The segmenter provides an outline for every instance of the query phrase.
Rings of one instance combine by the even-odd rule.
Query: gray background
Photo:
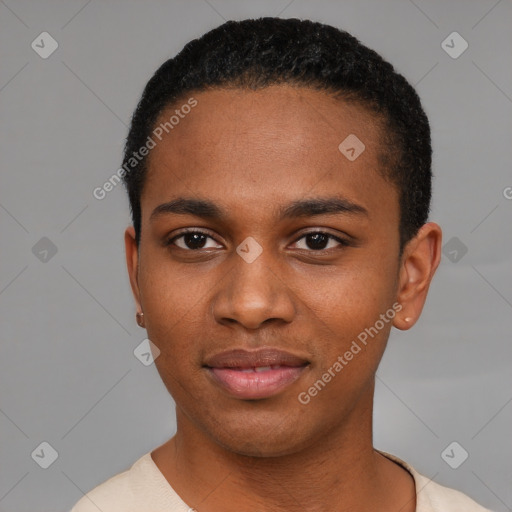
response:
[[[0,370],[0,511],[7,512],[67,511],[87,490],[128,467],[143,454],[167,440],[175,432],[173,405],[153,365],[145,367],[132,353],[146,335],[134,322],[134,309],[125,269],[122,234],[130,219],[125,191],[120,184],[100,202],[91,193],[118,169],[127,125],[144,85],[156,68],[191,39],[226,20],[271,15],[315,19],[346,29],[392,62],[418,89],[432,124],[436,181],[432,219],[443,225],[446,249],[421,320],[410,333],[394,332],[378,374],[375,419],[375,445],[398,455],[437,482],[457,488],[496,511],[512,510],[512,446],[510,440],[512,417],[511,355],[512,297],[511,188],[512,78],[510,59],[512,44],[512,3],[508,0],[449,1],[441,0],[262,1],[208,0],[182,1],[54,1],[0,0],[0,47],[3,55],[0,78],[1,144],[0,218],[2,237],[0,288],[2,327]],[[30,47],[42,31],[49,31],[60,47],[45,60]],[[470,47],[455,60],[440,45],[453,30],[459,32]],[[470,456],[458,469],[452,469],[440,455],[455,440]],[[35,463],[51,456],[47,448],[39,458],[30,455],[45,440],[58,452],[58,459],[46,470]],[[463,453],[458,446],[450,454],[455,462]]]

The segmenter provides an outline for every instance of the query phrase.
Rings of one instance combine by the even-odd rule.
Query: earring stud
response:
[[[142,312],[137,312],[136,315],[136,321],[139,326],[143,328],[145,327],[144,320],[144,313]]]

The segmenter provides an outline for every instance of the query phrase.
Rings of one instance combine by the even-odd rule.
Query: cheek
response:
[[[190,349],[198,344],[196,328],[192,328],[204,315],[200,315],[201,296],[208,288],[203,285],[195,279],[175,271],[169,263],[164,261],[154,260],[149,264],[149,259],[143,261],[139,277],[142,307],[144,312],[148,337],[159,349],[161,353],[155,362],[160,373],[168,373],[164,381],[172,385],[173,375],[177,375],[182,369],[189,368],[191,361],[191,356],[196,357],[196,351]]]
[[[310,313],[326,326],[330,327],[334,334],[344,337],[357,335],[364,328],[374,324],[381,313],[385,313],[393,302],[395,296],[396,278],[396,268],[387,262],[381,261],[374,262],[370,261],[363,261],[336,268],[328,275],[307,276],[296,282],[294,286]]]
[[[315,355],[310,374],[305,381],[297,398],[300,403],[311,402],[312,407],[318,411],[318,417],[332,418],[332,408],[335,403],[338,411],[348,413],[362,395],[371,393],[375,373],[384,352],[395,312],[392,308],[388,288],[375,283],[372,287],[371,282],[362,283],[358,278],[333,280],[334,285],[329,293],[320,294],[321,288],[308,296],[308,311],[315,311],[311,318],[310,332],[314,333],[314,339],[310,351]],[[387,310],[391,312],[382,319],[381,315],[386,315]]]
[[[172,263],[164,250],[156,249],[148,252],[141,260],[140,275],[139,283],[141,292],[141,298],[145,314],[150,324],[158,324],[158,327],[167,327],[177,323],[177,327],[196,318],[203,318],[204,314],[198,317],[198,311],[204,303],[206,296],[216,279],[216,274],[211,272],[204,266],[197,266],[193,269],[188,265]]]
[[[371,381],[384,351],[391,327],[395,312],[392,307],[394,300],[394,268],[389,266],[385,273],[386,262],[379,262],[349,266],[345,269],[338,269],[328,278],[309,280],[301,296],[305,306],[304,313],[309,316],[309,331],[313,336],[311,351],[315,356],[316,363],[307,384],[311,386],[324,376],[329,381],[328,390],[322,393],[323,397],[338,400],[338,395],[347,397],[347,392],[356,393]],[[380,317],[388,312],[388,316]]]

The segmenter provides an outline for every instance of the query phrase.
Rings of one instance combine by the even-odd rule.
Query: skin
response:
[[[150,153],[147,179],[141,198],[142,216],[141,239],[138,248],[132,226],[125,233],[128,271],[138,311],[142,311],[148,336],[161,352],[155,363],[162,379],[176,403],[177,435],[151,453],[162,474],[186,503],[200,512],[229,511],[415,511],[415,483],[407,471],[375,451],[372,444],[372,416],[375,375],[392,326],[408,330],[420,316],[432,278],[440,260],[441,230],[436,223],[426,223],[399,255],[399,209],[397,189],[379,173],[380,127],[374,115],[357,105],[344,103],[320,91],[281,85],[255,91],[217,89],[192,95],[199,103]],[[274,397],[256,400],[234,399],[212,381],[203,366],[206,358],[230,348],[276,347],[310,361],[299,379]],[[366,328],[374,324],[396,302],[403,308],[306,406],[297,399],[299,393],[308,390]],[[344,212],[279,219],[278,209],[298,199],[341,197],[366,208],[367,214]],[[155,207],[179,197],[207,199],[225,210],[226,219],[212,220],[189,214],[168,213],[150,217]],[[355,134],[365,145],[365,151],[352,163],[337,148],[349,134]],[[235,250],[249,235],[259,243],[263,253],[249,264]],[[181,237],[165,245],[184,228],[198,228],[207,235],[202,248],[193,250],[193,239]],[[332,239],[319,251],[305,234],[323,232],[349,241],[346,246]],[[161,116],[164,121],[175,106]]]

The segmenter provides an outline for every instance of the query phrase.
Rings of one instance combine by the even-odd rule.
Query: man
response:
[[[93,489],[73,508],[73,512],[246,511],[299,511],[460,512],[485,511],[469,497],[428,480],[400,459],[372,448],[372,415],[375,375],[392,328],[411,329],[421,313],[430,283],[440,260],[441,228],[427,221],[431,194],[431,149],[429,124],[416,92],[392,66],[344,31],[309,21],[266,18],[225,24],[186,45],[179,55],[163,64],[148,83],[133,118],[122,168],[130,199],[133,223],[125,232],[128,271],[136,303],[138,322],[160,353],[154,363],[176,404],[177,432],[169,441],[139,459],[131,468]]]

